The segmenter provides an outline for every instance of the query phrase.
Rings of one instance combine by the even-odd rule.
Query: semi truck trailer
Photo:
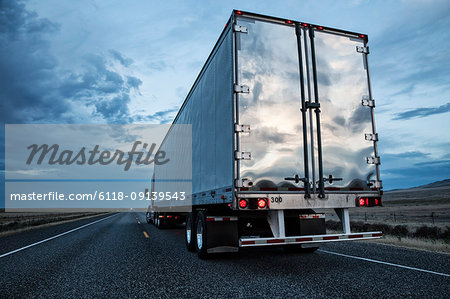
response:
[[[234,10],[175,118],[161,146],[163,151],[179,134],[172,128],[181,124],[192,125],[192,188],[187,197],[188,211],[162,209],[160,201],[152,201],[147,212],[147,221],[155,223],[158,228],[179,223],[185,226],[185,241],[188,251],[196,251],[201,259],[218,252],[237,252],[241,247],[264,246],[282,246],[289,251],[315,251],[321,243],[382,238],[382,232],[352,233],[350,227],[349,208],[380,206],[382,202],[382,183],[380,177],[380,159],[377,148],[378,135],[376,131],[374,116],[375,101],[372,96],[368,59],[369,51],[367,35],[299,21]],[[179,171],[176,162],[154,167],[151,192],[166,192],[168,187],[162,175]],[[324,215],[315,210],[333,209],[342,221],[342,233],[327,234]]]

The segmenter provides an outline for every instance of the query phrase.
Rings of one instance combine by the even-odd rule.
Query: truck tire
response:
[[[186,247],[188,251],[193,252],[196,250],[196,243],[195,238],[196,240],[195,227],[195,212],[188,213],[186,217],[185,234],[185,241]]]
[[[196,227],[196,248],[197,254],[200,259],[207,259],[208,257],[207,246],[207,232],[206,227],[207,229],[206,220],[206,215],[204,211],[201,211],[197,213],[195,229]]]

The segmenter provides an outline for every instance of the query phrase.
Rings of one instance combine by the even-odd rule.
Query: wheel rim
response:
[[[192,243],[191,242],[191,229],[186,229],[186,239],[188,244]]]
[[[189,221],[186,224],[186,240],[189,245],[191,242],[191,221],[189,217]]]
[[[199,220],[197,226],[197,246],[200,251],[202,249],[203,241],[202,243],[203,235],[203,229],[202,222],[203,221]]]

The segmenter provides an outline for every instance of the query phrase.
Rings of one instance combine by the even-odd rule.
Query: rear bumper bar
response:
[[[382,237],[382,232],[367,232],[363,233],[339,234],[318,235],[300,236],[296,236],[280,238],[241,238],[239,241],[239,247],[264,246],[276,245],[299,244],[307,244],[320,243],[335,242],[344,241],[361,240],[378,239]]]

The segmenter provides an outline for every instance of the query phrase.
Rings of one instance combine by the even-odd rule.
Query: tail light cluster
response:
[[[380,197],[361,197],[356,199],[356,206],[363,207],[367,207],[382,206],[382,201]]]
[[[239,200],[239,208],[242,209],[268,209],[269,205],[269,203],[268,198],[243,198]]]

